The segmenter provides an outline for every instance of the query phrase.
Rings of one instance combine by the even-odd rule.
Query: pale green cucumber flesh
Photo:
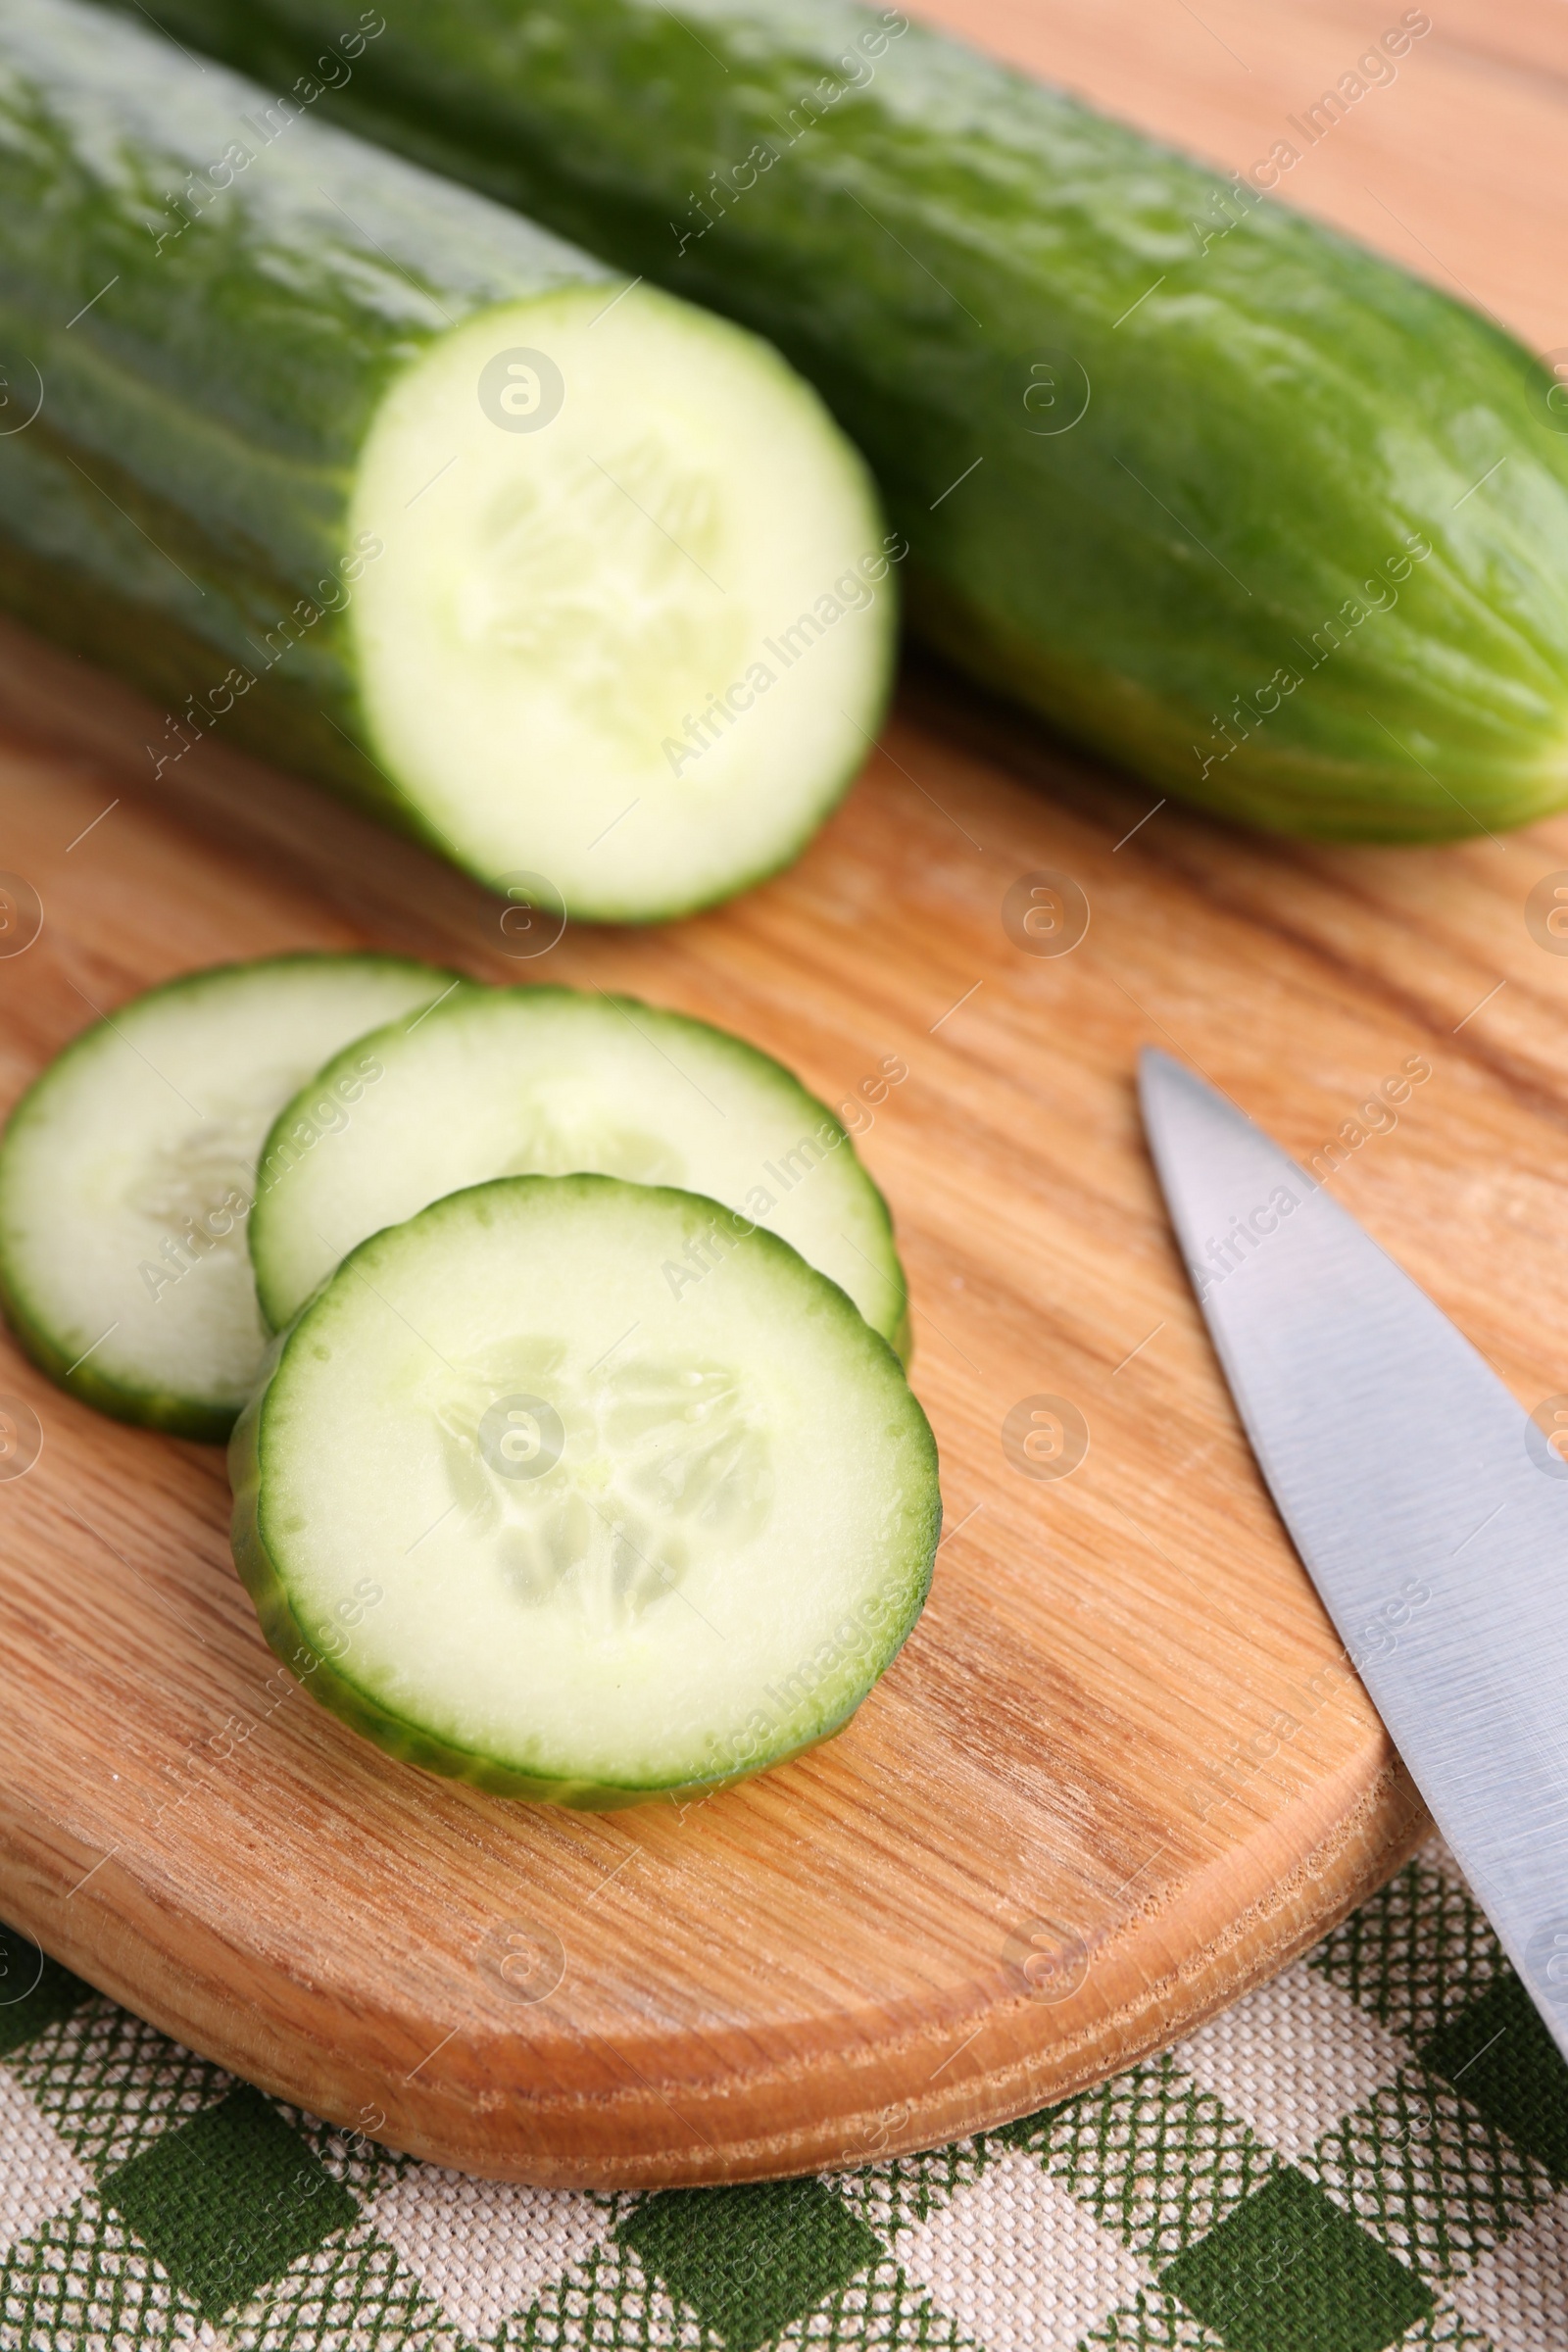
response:
[[[842,1122],[770,1056],[708,1023],[630,1000],[545,986],[493,990],[465,985],[412,1024],[397,1024],[350,1049],[280,1112],[262,1154],[264,1184],[249,1232],[263,1312],[280,1328],[358,1242],[449,1193],[504,1174],[591,1172],[704,1194],[778,1234],[845,1290],[874,1328],[903,1353],[907,1346],[906,1292],[885,1201],[860,1163]],[[330,1115],[337,1074],[370,1051],[385,1073],[353,1111]],[[712,1278],[720,1243],[696,1246],[669,1264],[662,1277],[673,1299]]]
[[[440,340],[391,389],[367,441],[349,518],[350,535],[385,549],[362,579],[351,615],[359,684],[377,758],[467,867],[494,882],[533,874],[546,904],[600,920],[664,917],[726,896],[795,856],[861,766],[887,698],[896,612],[894,574],[867,474],[810,391],[756,337],[640,284],[608,299],[600,286],[564,290],[475,318]],[[496,402],[515,391],[523,423],[561,402],[537,430],[500,429]],[[503,363],[518,380],[495,388]]]
[[[235,1557],[270,1642],[322,1700],[394,1754],[510,1794],[603,1806],[723,1784],[785,1759],[840,1728],[907,1637],[928,1587],[940,1517],[935,1442],[894,1355],[840,1291],[774,1235],[743,1227],[710,1279],[674,1298],[661,1270],[725,1212],[683,1191],[577,1175],[504,1179],[451,1196],[358,1248],[292,1327],[231,1442]]]
[[[223,1439],[260,1374],[270,1336],[257,1302],[245,1239],[259,1150],[278,1107],[310,1070],[361,1033],[428,1003],[456,984],[452,975],[409,959],[369,954],[297,955],[200,972],[151,990],[84,1032],[49,1065],[16,1106],[0,1146],[0,1303],[31,1358],[71,1393],[119,1417],[211,1440]]]

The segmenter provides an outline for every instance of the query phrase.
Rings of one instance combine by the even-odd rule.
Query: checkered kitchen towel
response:
[[[0,1985],[0,2352],[122,2352],[183,2340],[220,2352],[465,2352],[466,2347],[751,2352],[775,2343],[839,2352],[1071,2352],[1075,2346],[1195,2352],[1375,2352],[1392,2344],[1476,2352],[1568,2352],[1568,2075],[1449,1858],[1434,1845],[1307,1957],[1171,2051],[1096,2089],[982,2137],[851,2174],[727,2188],[605,2196],[495,2186],[383,2153],[231,2081],[50,1964],[22,1998],[16,1964]]]

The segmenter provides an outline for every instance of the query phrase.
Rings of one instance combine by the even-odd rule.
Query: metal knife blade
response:
[[[1143,1118],[1177,1237],[1242,1421],[1287,1528],[1381,1717],[1559,2047],[1568,2057],[1568,1466],[1470,1344],[1343,1207],[1226,1098],[1167,1054],[1146,1048],[1139,1072]]]

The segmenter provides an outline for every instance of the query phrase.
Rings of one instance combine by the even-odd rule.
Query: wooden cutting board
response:
[[[1261,1491],[1171,1245],[1134,1114],[1133,1057],[1150,1039],[1195,1061],[1305,1158],[1341,1138],[1336,1189],[1534,1406],[1568,1386],[1568,964],[1526,928],[1531,889],[1568,863],[1568,821],[1446,851],[1327,852],[1247,839],[1181,812],[920,665],[859,788],[793,873],[723,910],[659,933],[574,932],[531,964],[511,958],[493,902],[428,858],[214,743],[148,789],[145,748],[162,719],[83,665],[12,633],[0,640],[0,863],[42,901],[38,938],[0,961],[0,1104],[97,1009],[166,975],[233,956],[368,943],[522,976],[621,988],[731,1025],[789,1061],[830,1102],[865,1101],[864,1155],[893,1201],[914,1295],[915,1381],[941,1442],[948,1524],[929,1608],[902,1658],[840,1740],[800,1763],[698,1806],[582,1817],[493,1800],[382,1758],[276,1673],[227,1560],[222,1456],[95,1418],[0,1344],[0,1392],[37,1414],[43,1450],[25,1475],[0,1478],[0,1911],[104,1989],[265,2087],[421,2155],[498,2177],[604,2186],[741,2178],[865,2161],[1031,2110],[1176,2036],[1296,1953],[1396,1866],[1426,1820]],[[1464,0],[1296,174],[1289,190],[1435,274],[1450,269],[1542,347],[1567,341],[1561,131],[1568,57],[1557,9],[1518,7],[1499,24]],[[1396,12],[1222,0],[1020,8],[997,0],[972,30],[1146,122],[1240,166]],[[1089,921],[1071,953],[1042,956],[1015,917],[1041,872],[1070,879]],[[1065,1455],[1019,1445],[1037,1399],[1088,1447]],[[1360,1109],[1414,1058],[1431,1070],[1391,1114]],[[909,1074],[883,1095],[873,1076],[891,1054]]]

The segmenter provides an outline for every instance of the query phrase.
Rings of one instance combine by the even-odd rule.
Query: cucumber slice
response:
[[[285,1324],[351,1248],[381,1227],[402,1221],[442,1196],[500,1175],[584,1171],[703,1193],[778,1233],[850,1295],[874,1329],[907,1353],[907,1299],[887,1207],[840,1122],[778,1062],[711,1025],[626,999],[541,986],[497,990],[464,986],[408,1031],[396,1026],[356,1046],[280,1113],[262,1156],[266,1179],[249,1239],[263,1311],[276,1328]],[[363,1050],[371,1050],[386,1072],[330,1153],[311,1150],[310,1102]],[[670,1264],[664,1282],[676,1299],[708,1279],[713,1252],[701,1247]]]
[[[454,975],[409,959],[369,954],[297,955],[200,972],[151,990],[85,1031],[49,1065],[16,1106],[0,1149],[0,1304],[27,1354],[70,1393],[120,1418],[204,1439],[222,1440],[261,1374],[269,1336],[259,1310],[244,1240],[259,1149],[278,1105],[323,1058],[365,1031],[427,1004],[457,985]],[[319,1134],[350,1130],[354,1103],[380,1075],[372,1060],[337,1062],[331,1090],[308,1097],[298,1114]]]
[[[282,1340],[270,1378],[244,1412],[231,1444],[235,1558],[272,1646],[325,1703],[395,1755],[506,1793],[600,1807],[719,1785],[784,1760],[840,1728],[903,1643],[926,1595],[940,1520],[935,1441],[893,1354],[839,1290],[781,1240],[684,1191],[578,1175],[502,1179],[449,1197],[358,1248]],[[712,1278],[674,1298],[661,1270],[722,1221],[730,1238]]]
[[[0,604],[133,677],[166,707],[149,758],[157,776],[212,729],[318,777],[504,892],[593,919],[658,920],[732,893],[792,858],[863,763],[890,683],[896,594],[869,473],[815,393],[758,336],[615,270],[500,207],[325,125],[325,83],[309,74],[278,98],[136,23],[68,0],[9,0],[0,14],[0,356],[18,389],[0,435]],[[31,431],[14,421],[35,372],[48,382],[46,409]],[[333,32],[356,57],[368,46],[363,23]]]

